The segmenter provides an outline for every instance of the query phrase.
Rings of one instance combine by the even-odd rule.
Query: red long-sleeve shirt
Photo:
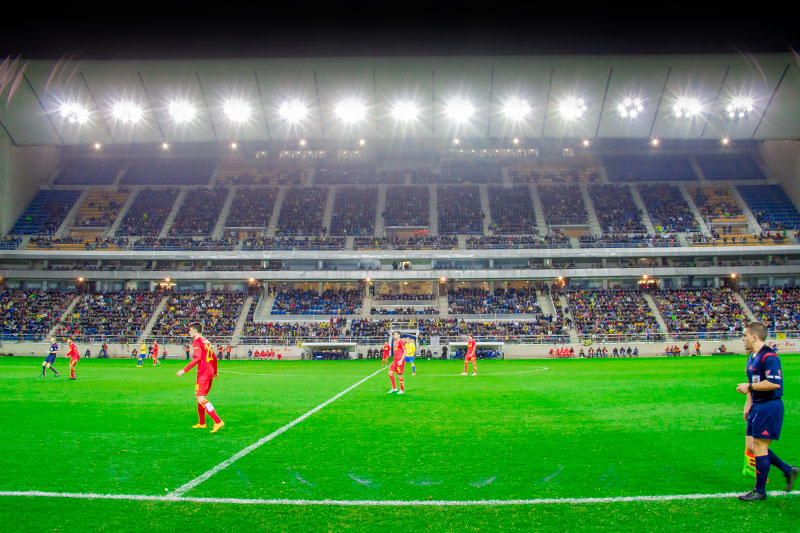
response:
[[[69,348],[68,354],[67,354],[70,358],[71,359],[75,360],[79,360],[80,356],[78,352],[78,349],[75,343],[70,343]]]
[[[211,380],[217,377],[217,359],[212,346],[209,341],[202,337],[199,337],[192,342],[193,356],[192,361],[184,368],[184,372],[187,372],[197,365],[197,382]]]

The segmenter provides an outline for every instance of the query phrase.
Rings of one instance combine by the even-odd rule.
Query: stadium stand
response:
[[[717,186],[690,186],[686,188],[707,224],[712,227],[720,226],[730,228],[722,233],[734,233],[734,226],[743,226],[746,230],[747,220],[727,186],[719,185]]]
[[[427,187],[402,186],[390,186],[387,188],[386,205],[383,215],[386,227],[428,227],[430,218],[429,192]]]
[[[740,293],[757,319],[765,324],[772,333],[779,332],[800,332],[800,288],[796,287],[778,288],[741,288]]]
[[[591,290],[567,290],[566,294],[576,331],[582,339],[603,340],[613,341],[618,340],[629,341],[633,340],[660,341],[664,340],[664,335],[651,309],[639,290],[607,290],[593,289]]]
[[[524,186],[517,186],[510,188],[496,187],[490,186],[488,189],[491,218],[491,229],[494,233],[505,234],[517,234],[536,233],[536,220],[534,212],[530,189]]]
[[[48,332],[60,321],[61,317],[75,296],[75,292],[62,292],[31,290],[5,290],[0,297],[0,321],[2,325],[2,334],[3,340],[44,340]]]
[[[160,293],[146,292],[101,292],[83,296],[70,313],[64,318],[57,331],[58,336],[73,336],[80,342],[135,342],[142,333],[161,298]]]
[[[188,338],[188,326],[191,322],[198,321],[204,324],[203,336],[214,342],[229,342],[244,304],[246,293],[232,292],[208,291],[210,292],[186,292],[170,295],[168,300],[151,333],[159,342],[173,342],[184,343]]]
[[[240,337],[240,343],[245,344],[257,344],[271,342],[282,342],[286,341],[295,342],[300,339],[327,339],[341,336],[345,330],[346,318],[332,318],[330,321],[318,322],[273,322],[257,323],[249,320],[245,324]]]
[[[261,188],[239,187],[236,193],[225,223],[225,227],[246,228],[257,228],[266,229],[270,222],[278,192],[277,188]]]
[[[248,251],[259,250],[343,250],[345,246],[345,237],[332,237],[328,238],[315,236],[288,236],[271,238],[267,237],[245,239],[242,243],[242,250]]]
[[[122,169],[124,162],[118,159],[105,159],[94,158],[90,159],[75,159],[67,161],[52,184],[56,185],[111,185],[114,181]]]
[[[571,185],[567,186],[539,186],[538,190],[547,223],[552,226],[571,225],[588,225],[588,214],[581,191],[577,186]]]
[[[779,230],[788,229],[800,229],[800,214],[780,185],[741,185],[737,188],[763,229]]]
[[[655,235],[643,233],[639,234],[628,234],[611,233],[600,236],[593,236],[587,235],[578,237],[580,248],[618,248],[633,247],[637,248],[656,247],[676,247],[682,245],[674,235],[666,234],[657,234]]]
[[[354,250],[423,250],[446,249],[458,249],[458,238],[453,235],[436,237],[426,236],[420,236],[400,237],[396,236],[388,237],[356,237],[354,241]]]
[[[148,159],[132,162],[129,168],[121,180],[121,185],[208,185],[217,162],[210,159],[185,158],[187,159],[172,159],[158,160]]]
[[[605,233],[641,233],[646,232],[646,228],[642,221],[643,213],[635,204],[629,187],[610,184],[594,184],[588,187],[601,229]]]
[[[16,222],[10,233],[14,235],[27,235],[52,234],[56,232],[81,194],[81,190],[54,190],[42,189],[36,195]]]
[[[362,291],[355,289],[326,290],[319,294],[315,291],[296,289],[279,291],[276,296],[271,312],[272,315],[347,315],[360,314],[363,296]]]
[[[439,217],[438,224],[440,234],[483,234],[483,214],[480,201],[480,192],[478,186],[439,186],[437,194],[437,208]],[[408,206],[413,209],[413,203]]]
[[[264,167],[257,161],[252,162],[238,161],[234,162],[224,161],[221,166],[217,181],[219,186],[254,185],[268,185],[272,186],[289,185],[304,185],[307,177],[305,171],[300,169]]]
[[[325,233],[326,229],[323,225],[323,215],[329,189],[324,187],[291,187],[287,192],[281,207],[276,234],[281,235],[311,235]]]
[[[626,155],[606,155],[602,159],[606,172],[609,181],[629,182],[644,181],[693,181],[698,179],[688,157],[677,155],[644,155],[628,154]]]
[[[378,193],[377,187],[339,187],[336,193],[330,231],[330,235],[373,235],[375,227]]]
[[[117,232],[118,235],[142,236],[157,236],[164,224],[179,194],[179,190],[175,188],[155,189],[147,188],[139,192],[125,215]]]
[[[534,249],[557,248],[566,248],[570,247],[570,239],[558,230],[554,230],[552,234],[543,236],[533,235],[504,235],[468,237],[466,240],[467,249]]]
[[[79,209],[75,220],[72,226],[83,227],[109,227],[114,222],[119,211],[128,198],[129,192],[125,189],[114,191],[94,189],[89,192],[84,203]]]
[[[200,189],[192,190],[191,194],[187,194],[169,231],[169,236],[210,236],[214,229],[216,223],[229,192],[227,188],[218,187],[211,189]]]
[[[705,179],[713,181],[720,180],[749,180],[758,179],[763,181],[766,177],[756,161],[753,155],[748,153],[742,153],[738,154],[701,154],[696,156],[696,161]]]
[[[367,170],[351,168],[327,168],[323,167],[316,171],[314,177],[314,183],[318,185],[366,185],[387,184],[400,185],[404,183],[405,177],[405,172],[397,171],[378,171],[373,168]]]
[[[545,183],[543,184],[560,183],[599,182],[599,176],[597,168],[586,167],[570,169],[568,168],[543,168],[513,168],[509,169],[509,177],[512,184]]]
[[[448,291],[448,304],[450,314],[528,314],[544,316],[538,303],[535,289],[506,289],[496,288],[493,292],[479,288],[458,288]]]
[[[656,231],[660,233],[689,232],[698,232],[698,224],[689,207],[684,200],[676,186],[664,184],[639,185],[639,191]]]
[[[718,338],[723,334],[737,333],[742,331],[742,327],[746,320],[745,314],[729,289],[699,289],[687,288],[670,290],[654,293],[653,296],[658,305],[661,314],[670,332],[675,334],[676,339],[693,338],[709,339]]]

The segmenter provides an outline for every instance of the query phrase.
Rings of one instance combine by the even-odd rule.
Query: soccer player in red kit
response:
[[[208,401],[206,397],[211,388],[213,379],[217,377],[217,359],[212,344],[202,336],[203,327],[201,323],[196,322],[189,325],[189,334],[192,339],[193,359],[185,368],[177,372],[177,377],[181,376],[197,365],[197,374],[195,391],[197,402],[199,421],[193,428],[206,428],[205,419],[206,412],[215,421],[211,433],[219,431],[225,424],[218,416],[213,405]]]
[[[473,337],[473,335],[468,335],[467,350],[465,357],[465,363],[464,372],[460,375],[467,375],[468,363],[472,360],[474,370],[473,375],[477,375],[476,350],[476,342]]]
[[[78,349],[72,338],[68,339],[69,350],[67,355],[70,357],[70,380],[76,380],[75,370],[75,366],[80,358],[79,354]]]
[[[158,341],[154,341],[152,355],[153,365],[155,366],[160,365],[160,361],[158,361],[158,358],[159,346],[157,342]]]
[[[389,342],[387,342],[383,347],[382,363],[382,367],[388,365],[388,361],[391,350],[391,346]]]
[[[394,360],[390,366],[388,374],[392,385],[392,389],[388,393],[398,392],[398,394],[404,394],[404,381],[402,376],[404,369],[405,362],[404,355],[405,357],[404,342],[401,340],[399,331],[395,331],[393,335],[394,343]],[[396,386],[395,377],[395,373],[397,374],[399,381],[399,393]]]

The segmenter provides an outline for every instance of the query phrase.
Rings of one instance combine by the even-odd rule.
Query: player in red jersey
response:
[[[215,421],[211,433],[219,431],[225,424],[218,416],[213,405],[208,401],[206,397],[211,388],[213,379],[217,377],[217,359],[212,344],[202,336],[203,327],[201,323],[195,322],[189,325],[189,334],[192,339],[193,359],[185,368],[177,372],[177,377],[181,376],[195,366],[197,366],[197,373],[195,393],[197,402],[199,421],[193,428],[206,428],[205,419],[206,412]]]
[[[389,342],[388,342],[383,345],[382,363],[381,367],[388,365],[388,361],[391,350],[391,346]]]
[[[404,355],[405,357],[404,343],[400,337],[400,332],[395,331],[393,335],[394,343],[394,360],[389,368],[388,374],[392,385],[392,389],[388,393],[398,392],[398,394],[404,394],[404,381],[402,376],[404,369],[405,362]],[[395,374],[397,374],[399,381],[399,393],[396,385],[395,378]]]
[[[152,354],[153,365],[155,366],[160,365],[160,361],[158,360],[159,346],[157,342],[158,341],[154,341],[153,347]]]
[[[461,375],[467,376],[468,363],[472,360],[474,369],[473,376],[477,374],[476,350],[477,346],[476,342],[474,339],[472,334],[468,335],[467,350],[465,357],[465,364],[464,371]]]
[[[76,380],[75,370],[75,366],[80,358],[78,350],[73,338],[69,338],[68,341],[69,351],[67,355],[70,357],[70,380]]]

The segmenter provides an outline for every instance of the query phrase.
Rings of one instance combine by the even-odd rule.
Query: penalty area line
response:
[[[247,455],[258,448],[277,437],[330,404],[383,370],[382,368],[366,377],[314,408],[287,424],[262,438],[211,469],[168,494],[163,498],[170,499],[174,499],[181,496],[185,493],[198,485],[217,473],[225,469],[236,461]]]
[[[607,504],[631,502],[657,502],[724,499],[736,498],[742,492],[732,492],[708,494],[658,495],[607,497],[523,499],[505,500],[335,500],[331,499],[317,500],[287,499],[252,499],[147,495],[126,495],[86,493],[72,493],[37,491],[0,491],[0,497],[35,497],[81,499],[101,499],[116,500],[206,503],[246,505],[334,506],[363,506],[370,507],[393,506],[431,506],[435,507],[458,506],[509,506],[514,505],[525,506],[561,504]],[[798,496],[800,491],[791,492],[777,491],[768,492],[769,497]]]

